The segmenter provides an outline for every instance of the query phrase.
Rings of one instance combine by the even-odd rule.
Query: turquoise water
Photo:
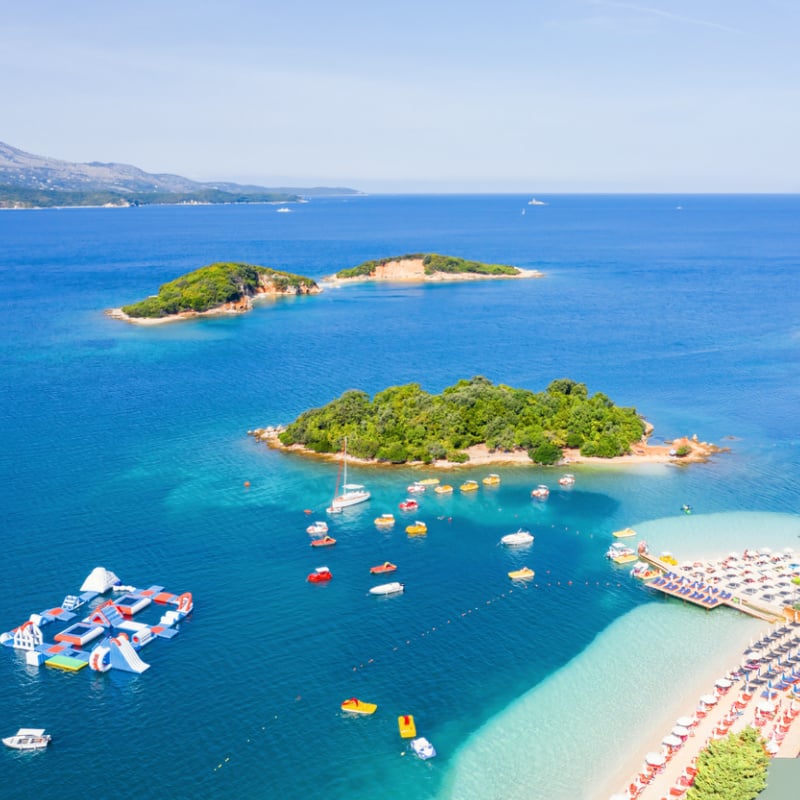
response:
[[[551,713],[550,687],[590,673],[608,681],[607,665],[629,653],[628,620],[680,632],[687,623],[681,605],[658,601],[603,558],[612,530],[630,525],[680,558],[699,540],[711,550],[800,545],[797,535],[798,457],[798,197],[560,197],[521,216],[527,197],[371,197],[315,201],[282,215],[269,206],[61,210],[1,213],[0,400],[4,423],[0,489],[5,547],[5,580],[0,583],[0,629],[8,630],[77,589],[93,567],[104,564],[128,583],[193,591],[197,610],[174,641],[149,644],[141,654],[153,667],[141,676],[28,669],[13,651],[0,651],[0,694],[5,728],[45,725],[56,738],[49,752],[32,758],[4,752],[9,798],[48,792],[81,797],[100,783],[103,797],[156,794],[171,797],[373,797],[387,790],[413,798],[480,796],[519,713],[548,723],[519,729],[519,746],[544,749],[560,737],[571,736],[568,755],[594,765],[564,784],[564,770],[538,770],[526,797],[559,797],[602,779],[595,722],[604,718],[617,737],[639,718],[616,717],[597,696],[585,701],[598,711],[578,726]],[[577,468],[572,490],[556,489],[557,471],[531,467],[500,468],[502,486],[472,496],[424,497],[418,517],[430,525],[425,540],[375,530],[372,519],[396,508],[416,470],[353,467],[351,477],[369,485],[374,499],[330,522],[338,546],[321,554],[309,549],[304,508],[322,512],[336,481],[336,465],[273,452],[246,435],[248,429],[285,421],[354,387],[371,391],[414,380],[432,392],[473,374],[540,391],[553,377],[572,377],[649,417],[661,438],[690,434],[731,447],[731,452],[690,468]],[[248,260],[319,277],[371,257],[428,250],[543,270],[545,280],[427,286],[365,285],[262,305],[246,316],[141,329],[110,320],[101,311],[152,293],[160,283],[212,260]],[[426,764],[403,755],[395,717],[408,712],[440,755]],[[407,591],[400,597],[370,598],[369,565],[394,560]],[[747,623],[722,610],[691,619],[724,642]],[[496,546],[500,536],[522,526],[537,536],[532,549],[515,554]],[[353,694],[380,705],[372,718],[344,718],[338,704]],[[534,583],[513,587],[505,573],[525,564],[537,571]],[[330,585],[310,586],[304,576],[322,563],[335,573]],[[529,490],[542,481],[553,488],[548,503],[530,503]],[[489,470],[465,469],[455,478],[480,477]]]

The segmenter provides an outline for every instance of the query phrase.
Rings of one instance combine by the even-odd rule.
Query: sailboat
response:
[[[343,444],[343,453],[339,476],[337,476],[337,483],[334,497],[331,504],[326,510],[330,513],[340,513],[342,509],[365,501],[369,499],[371,494],[363,485],[347,483],[347,443],[345,438]],[[339,490],[339,480],[343,470],[344,481],[341,487],[341,493]]]

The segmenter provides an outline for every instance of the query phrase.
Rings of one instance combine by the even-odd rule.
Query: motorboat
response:
[[[531,569],[527,567],[524,567],[517,570],[513,570],[508,572],[508,577],[513,580],[526,580],[531,579],[535,576],[535,572]]]
[[[323,521],[315,521],[310,525],[306,529],[307,533],[313,536],[322,535],[326,534],[328,531],[328,525]]]
[[[617,538],[624,538],[636,536],[637,532],[633,529],[629,527],[620,530],[614,531],[612,535]]]
[[[449,494],[453,493],[453,486],[448,484],[444,484],[435,487],[434,491],[438,494]]]
[[[616,564],[626,564],[638,560],[636,552],[631,548],[619,542],[616,542],[611,545],[606,553],[606,557]]]
[[[341,710],[355,714],[368,715],[374,714],[377,709],[377,704],[366,702],[354,697],[346,700],[341,703]]]
[[[332,546],[336,544],[336,539],[328,535],[326,535],[321,538],[315,539],[310,543],[312,547],[319,547]]]
[[[418,494],[426,492],[426,486],[420,483],[416,482],[411,484],[407,488],[407,492],[410,494]]]
[[[405,585],[397,581],[375,586],[369,589],[369,593],[375,595],[386,595],[399,593],[403,593]]]
[[[493,473],[486,476],[482,479],[482,483],[487,486],[495,486],[500,484],[501,480],[498,474]]]
[[[44,729],[20,728],[16,734],[12,736],[2,738],[3,745],[13,749],[33,751],[34,750],[42,750],[48,746],[52,738],[49,734],[46,734]]]
[[[390,527],[395,524],[395,519],[393,514],[389,513],[384,513],[375,519],[374,522],[375,525],[380,528]]]
[[[535,198],[530,198],[532,199],[528,201],[528,205],[535,206],[546,206],[547,204],[546,202],[539,200]]]
[[[548,498],[550,493],[549,487],[543,484],[541,484],[531,491],[531,497],[537,499],[543,500]]]
[[[535,539],[531,533],[520,528],[517,532],[505,535],[500,540],[501,544],[509,546],[518,546],[531,544]]]
[[[416,728],[414,718],[412,715],[402,715],[398,717],[398,726],[401,738],[414,738],[416,735]]]
[[[343,442],[343,454],[334,497],[329,508],[333,513],[344,508],[364,502],[370,498],[371,494],[363,485],[348,483],[347,476],[347,442],[346,437]],[[343,481],[340,492],[339,480],[343,473]]]
[[[423,522],[419,521],[415,521],[413,524],[406,527],[406,533],[412,536],[421,535],[425,535],[427,532],[427,525]]]
[[[466,493],[474,492],[478,490],[479,486],[478,482],[474,480],[466,480],[461,484],[459,488],[461,492]]]
[[[575,475],[570,473],[566,473],[560,477],[558,481],[561,486],[571,486],[575,484]]]
[[[420,737],[413,739],[410,743],[410,749],[422,760],[426,760],[435,757],[437,754],[435,749],[431,742],[426,737]]]
[[[419,506],[418,502],[412,498],[407,498],[407,499],[399,503],[399,508],[404,511],[416,510]]]
[[[322,583],[330,581],[333,577],[328,567],[324,566],[315,568],[314,572],[310,573],[307,577],[307,582],[318,583]]]
[[[396,565],[387,561],[382,564],[374,566],[370,568],[370,573],[375,574],[379,574],[391,572],[396,571],[397,567]]]

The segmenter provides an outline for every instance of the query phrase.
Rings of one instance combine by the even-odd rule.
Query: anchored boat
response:
[[[9,748],[21,750],[42,750],[48,746],[52,737],[45,733],[45,729],[20,728],[15,735],[8,737],[2,738],[3,744]]]
[[[404,590],[404,585],[399,582],[391,582],[389,583],[375,586],[369,589],[369,593],[375,595],[385,595],[397,593],[402,593]]]
[[[346,700],[341,703],[341,710],[356,714],[369,715],[373,714],[377,709],[377,704],[362,701],[354,697]]]

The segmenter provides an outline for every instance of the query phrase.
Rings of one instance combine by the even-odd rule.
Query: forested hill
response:
[[[350,390],[325,406],[304,412],[278,437],[283,445],[299,444],[315,452],[334,453],[340,450],[346,436],[348,453],[356,457],[399,463],[418,461],[429,463],[439,458],[461,463],[468,460],[467,447],[484,443],[492,450],[524,449],[535,463],[557,463],[564,447],[579,448],[584,456],[613,457],[627,453],[632,443],[642,440],[646,425],[634,408],[618,407],[602,392],[589,396],[586,385],[567,379],[554,380],[543,393],[491,383],[486,377],[462,380],[435,396],[426,392],[416,383],[386,388],[371,399],[364,391]]]

